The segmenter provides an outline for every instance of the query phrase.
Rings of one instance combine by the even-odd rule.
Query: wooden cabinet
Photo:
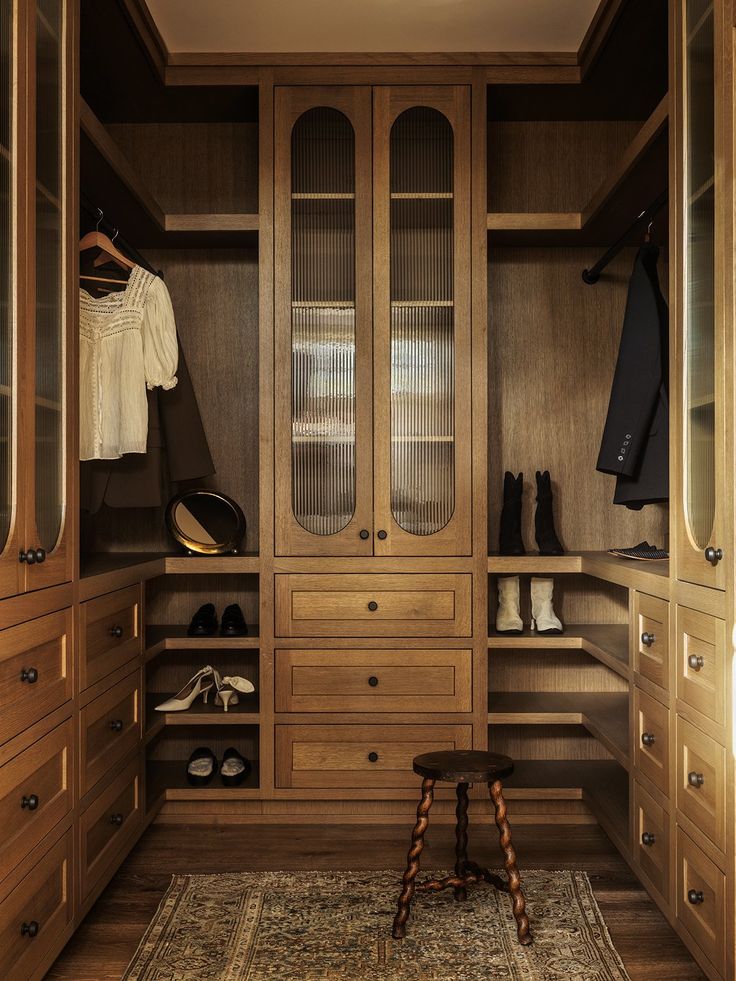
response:
[[[469,89],[464,86],[355,88],[277,88],[275,150],[275,364],[289,368],[275,372],[275,450],[276,553],[284,555],[468,555],[471,550],[471,482]]]
[[[80,690],[84,690],[104,678],[118,668],[142,654],[141,608],[142,604],[140,583],[80,604]]]
[[[638,771],[650,780],[666,797],[669,792],[669,710],[658,701],[637,688],[634,692],[635,736],[634,760]]]
[[[677,835],[677,894],[676,911],[678,920],[700,948],[701,956],[705,956],[715,967],[721,975],[725,974],[726,928],[726,878],[688,835],[678,828]]]
[[[727,655],[726,624],[720,618],[678,606],[677,611],[677,697],[688,707],[694,709],[708,720],[723,728],[726,723],[726,663]]]
[[[634,649],[635,653],[634,668],[639,675],[666,691],[669,687],[669,602],[637,591],[634,595],[635,641]]]
[[[670,892],[669,879],[671,863],[670,848],[670,818],[667,812],[636,779],[633,784],[634,796],[633,800],[634,816],[634,860],[664,900],[668,903]]]
[[[726,755],[723,747],[678,715],[677,722],[677,807],[692,823],[697,832],[704,835],[721,851],[725,851],[726,789]]]
[[[136,671],[84,707],[80,714],[80,796],[84,797],[99,781],[114,774],[116,765],[120,763],[134,750],[138,748],[142,734],[140,669]]]

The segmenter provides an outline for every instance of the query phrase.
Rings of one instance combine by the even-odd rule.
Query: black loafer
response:
[[[218,625],[218,621],[214,605],[210,602],[200,607],[198,611],[193,616],[187,632],[189,636],[212,636],[216,634]]]
[[[252,771],[252,766],[249,760],[244,758],[235,748],[231,747],[224,752],[221,770],[221,781],[224,786],[238,786],[249,777]]]
[[[187,763],[187,778],[190,785],[199,787],[206,786],[212,781],[218,770],[218,765],[217,760],[213,752],[209,748],[201,747],[193,751]]]
[[[657,561],[669,558],[669,554],[666,550],[660,549],[655,546],[651,545],[645,540],[635,546],[627,548],[613,548],[608,550],[609,553],[621,558],[643,561]]]
[[[236,637],[248,635],[248,628],[241,609],[238,604],[230,604],[223,613],[220,630],[220,635],[224,637]]]

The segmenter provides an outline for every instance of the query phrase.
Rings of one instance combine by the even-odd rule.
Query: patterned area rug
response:
[[[470,887],[466,903],[455,904],[451,889],[437,895],[417,894],[405,939],[395,942],[390,935],[401,876],[395,872],[296,873],[286,872],[175,876],[122,981],[404,981],[627,981],[628,976],[610,938],[585,872],[524,872],[523,881],[534,939],[532,946],[518,945],[509,897],[484,884]]]

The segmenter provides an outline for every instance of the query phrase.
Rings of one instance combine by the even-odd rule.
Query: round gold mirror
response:
[[[166,522],[171,535],[191,553],[216,555],[238,552],[246,530],[246,522],[243,512],[237,503],[222,493],[208,490],[192,490],[177,496],[167,505]]]

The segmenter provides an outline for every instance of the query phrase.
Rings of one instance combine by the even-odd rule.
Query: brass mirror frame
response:
[[[244,514],[238,503],[223,493],[206,489],[193,489],[184,492],[174,497],[167,506],[165,518],[168,529],[172,536],[191,553],[211,555],[219,555],[238,552],[246,531],[246,522]],[[225,504],[232,510],[236,523],[236,531],[229,542],[218,543],[211,545],[195,541],[185,534],[174,519],[177,506],[194,496],[210,496]]]

